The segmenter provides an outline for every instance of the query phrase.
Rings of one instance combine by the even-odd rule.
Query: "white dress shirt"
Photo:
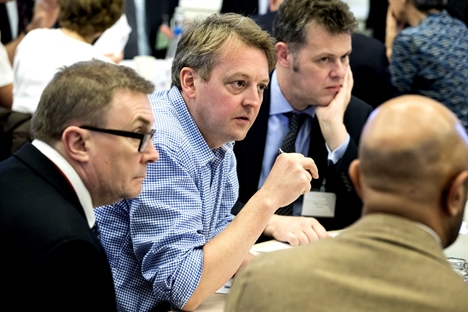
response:
[[[7,53],[7,52],[3,44],[0,43],[0,87],[2,87],[13,83],[13,70],[10,63]]]
[[[79,176],[75,170],[62,155],[49,145],[41,140],[35,139],[32,143],[38,150],[58,167],[58,168],[68,180],[72,186],[83,208],[89,227],[92,228],[95,223],[95,218],[91,196],[89,192]]]

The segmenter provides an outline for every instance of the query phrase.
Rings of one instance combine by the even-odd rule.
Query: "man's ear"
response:
[[[195,91],[196,89],[195,78],[198,77],[194,70],[188,67],[185,67],[181,70],[180,75],[181,89],[186,96],[191,99],[195,98]]]
[[[289,52],[289,49],[287,44],[283,42],[279,42],[274,46],[276,47],[277,55],[277,64],[278,64],[283,67],[287,68],[291,67],[292,62],[294,62],[293,55],[293,54]]]
[[[351,179],[353,183],[355,189],[359,197],[363,200],[362,188],[360,176],[360,161],[356,158],[350,165],[348,172]]]
[[[452,182],[448,187],[445,192],[446,196],[443,200],[444,207],[449,216],[456,216],[465,205],[466,203],[466,195],[467,189],[466,185],[467,185],[466,181],[468,178],[468,171],[466,170],[460,173],[456,176]]]
[[[89,162],[89,145],[90,136],[89,131],[80,128],[76,126],[70,126],[63,131],[62,138],[62,142],[65,153],[72,159],[78,162]]]

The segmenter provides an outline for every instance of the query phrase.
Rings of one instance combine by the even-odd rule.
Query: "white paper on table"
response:
[[[286,243],[281,242],[277,241],[268,241],[266,242],[260,243],[253,246],[250,251],[252,254],[256,255],[260,253],[265,253],[283,249],[287,249],[292,248],[292,246]]]
[[[468,223],[464,221],[463,221],[461,226],[460,229],[459,234],[465,235],[468,234]]]
[[[219,294],[228,294],[230,290],[232,284],[233,278],[231,278],[219,289],[214,293]]]
[[[340,230],[336,230],[334,231],[329,231],[327,232],[330,236],[335,237],[340,234]]]

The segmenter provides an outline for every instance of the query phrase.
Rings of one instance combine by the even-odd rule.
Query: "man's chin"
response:
[[[244,140],[247,135],[248,131],[251,128],[249,127],[247,131],[242,131],[242,132],[240,131],[234,134],[233,135],[230,141],[240,141]]]
[[[329,106],[332,100],[333,99],[329,100],[325,99],[326,100],[321,101],[317,104],[315,104],[315,106],[324,107],[325,107]]]
[[[132,188],[132,189],[127,191],[125,195],[124,193],[126,199],[136,198],[137,197],[141,194],[142,188],[142,184],[140,183],[137,184],[139,185]]]
[[[318,99],[318,104],[315,105],[319,106],[326,107],[330,105],[331,101],[332,102],[336,95],[336,93],[332,95],[326,95],[321,98]]]

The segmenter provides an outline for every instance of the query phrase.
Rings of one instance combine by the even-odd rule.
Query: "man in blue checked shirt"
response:
[[[230,212],[238,197],[238,185],[235,156],[233,152],[234,141],[242,140],[256,118],[263,98],[263,93],[269,82],[269,73],[275,65],[276,57],[272,38],[258,27],[252,19],[235,14],[211,15],[203,21],[196,21],[184,30],[172,67],[172,89],[153,93],[150,98],[156,119],[155,126],[156,132],[153,142],[160,155],[160,161],[148,166],[148,173],[140,197],[97,209],[96,213],[103,245],[106,250],[113,272],[119,311],[154,311],[169,303],[177,309],[192,310],[229,280],[251,257],[249,250],[267,226],[272,215],[280,207],[287,205],[309,190],[311,178],[319,178],[313,159],[294,153],[286,153],[279,156],[263,186],[246,204],[235,218]],[[302,235],[318,238],[327,237],[326,230],[313,219],[300,230]]]

